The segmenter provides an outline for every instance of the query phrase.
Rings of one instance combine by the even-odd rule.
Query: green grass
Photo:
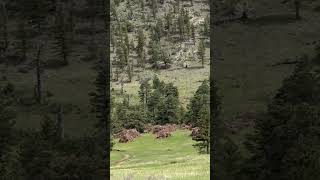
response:
[[[127,177],[132,177],[133,179],[142,180],[152,177],[159,179],[164,178],[172,180],[208,180],[210,175],[209,155],[205,154],[199,154],[196,149],[192,146],[195,143],[189,135],[191,131],[179,130],[174,132],[172,136],[166,139],[156,139],[154,135],[150,134],[144,134],[133,141],[129,143],[117,143],[113,148],[120,151],[111,151],[111,180],[122,180]],[[125,158],[126,160],[121,162]]]
[[[139,102],[138,92],[140,84],[139,85],[138,77],[143,74],[148,74],[148,76],[152,77],[156,74],[159,78],[167,83],[171,82],[178,88],[179,92],[179,98],[181,103],[185,106],[189,103],[190,99],[193,95],[202,82],[204,80],[209,79],[209,65],[205,65],[205,68],[183,69],[185,68],[173,69],[163,70],[156,72],[149,70],[147,70],[142,73],[137,73],[134,77],[131,83],[124,84],[124,91],[130,95],[131,103],[136,104]],[[121,88],[120,84],[115,82],[111,85],[114,90],[119,92]],[[121,96],[115,94],[116,101],[119,102],[122,100]],[[152,83],[152,81],[149,82]]]
[[[294,16],[294,9],[287,6],[279,6],[279,1],[275,0],[259,1],[254,4],[256,11],[255,17],[252,15],[247,23],[235,22],[217,26],[215,28],[215,33],[214,46],[219,60],[214,61],[213,65],[215,70],[214,74],[218,83],[219,93],[222,97],[222,120],[232,123],[237,115],[246,112],[258,112],[266,110],[268,104],[281,86],[283,80],[291,75],[295,65],[288,65],[272,66],[270,65],[285,61],[287,59],[294,60],[299,56],[305,53],[311,55],[314,53],[314,42],[320,37],[319,24],[319,14],[304,6],[301,11],[303,19],[298,21],[292,20]],[[253,131],[250,129],[242,129],[232,136],[240,146],[245,138],[245,134]],[[304,3],[306,7],[308,3]]]

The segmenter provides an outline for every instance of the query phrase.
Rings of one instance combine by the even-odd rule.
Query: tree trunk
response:
[[[295,3],[295,7],[296,17],[297,20],[301,18],[300,13],[300,7],[301,3],[300,5],[300,0],[295,0],[294,3]]]
[[[204,58],[202,58],[202,68],[204,68]]]
[[[247,20],[248,19],[248,15],[246,10],[245,9],[242,13],[241,20]]]
[[[42,91],[41,74],[41,62],[40,58],[42,46],[43,45],[39,44],[38,51],[37,50],[36,65],[36,75],[37,81],[36,85],[37,91],[37,101],[40,105],[42,101]]]
[[[2,22],[0,23],[4,23],[2,25],[3,30],[4,46],[2,48],[4,52],[6,51],[9,45],[8,32],[8,16],[6,6],[4,2],[1,5],[1,14],[2,18],[1,16]]]
[[[58,133],[59,133],[58,135],[61,140],[64,139],[64,125],[63,112],[63,108],[61,104],[59,107],[59,109],[57,115],[57,119]]]

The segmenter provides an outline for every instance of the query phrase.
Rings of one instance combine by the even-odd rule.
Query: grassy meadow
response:
[[[190,131],[182,130],[176,130],[171,137],[164,139],[156,139],[154,134],[143,134],[132,142],[128,143],[117,143],[114,147],[114,151],[111,152],[111,180],[135,179],[139,180],[150,179],[158,179],[181,180],[206,180],[210,178],[209,155],[205,154],[199,154],[197,150],[192,146],[195,142],[190,137]]]

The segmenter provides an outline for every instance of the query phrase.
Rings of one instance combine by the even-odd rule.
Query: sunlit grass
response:
[[[129,177],[140,180],[151,178],[153,177],[158,179],[187,180],[191,179],[200,180],[208,180],[210,175],[209,166],[209,155],[205,154],[199,154],[196,149],[192,146],[195,142],[191,139],[189,131],[178,130],[169,138],[160,140],[155,138],[153,134],[144,134],[133,142],[124,144],[118,142],[114,147],[115,150],[121,150],[119,151],[111,151],[111,180],[122,180]],[[130,157],[124,161],[119,163],[126,155]]]

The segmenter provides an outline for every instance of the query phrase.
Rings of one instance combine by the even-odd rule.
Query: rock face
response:
[[[119,143],[127,143],[133,141],[136,137],[140,136],[140,133],[135,129],[125,129],[121,131],[118,135],[119,139]]]

